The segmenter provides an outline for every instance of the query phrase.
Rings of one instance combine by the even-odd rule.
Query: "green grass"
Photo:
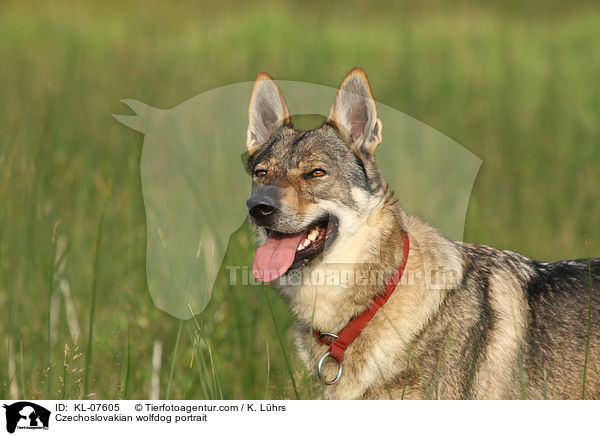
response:
[[[293,347],[293,319],[284,301],[269,287],[228,287],[226,270],[222,269],[202,320],[181,322],[157,310],[151,300],[145,284],[145,221],[139,167],[143,137],[117,123],[110,114],[125,112],[119,100],[131,97],[165,109],[216,86],[254,79],[259,70],[268,70],[274,77],[337,86],[347,70],[360,63],[369,75],[376,98],[436,128],[483,159],[466,218],[465,240],[509,249],[545,260],[588,256],[581,238],[587,232],[593,256],[600,236],[600,183],[600,44],[600,10],[592,3],[527,2],[503,1],[485,8],[468,1],[453,3],[440,0],[421,5],[349,2],[324,5],[308,2],[245,7],[234,1],[219,2],[219,7],[190,5],[142,7],[142,3],[30,3],[4,2],[0,8],[0,83],[0,262],[0,343],[19,344],[15,375],[8,373],[7,347],[0,348],[0,398],[9,396],[11,381],[16,380],[20,398],[146,398],[149,394],[153,342],[162,341],[161,398],[310,398],[313,387]],[[71,337],[62,298],[57,325],[50,325],[49,301],[58,278],[68,279],[79,325],[90,327],[78,338]],[[234,250],[227,255],[224,265],[251,265],[254,238],[246,224],[233,235]],[[67,238],[66,269],[56,278],[56,238]],[[103,206],[109,185],[113,190],[109,201]],[[90,313],[90,295],[96,305]]]
[[[92,275],[91,296],[90,308],[88,320],[89,320],[88,325],[87,347],[85,355],[85,359],[83,387],[83,397],[88,398],[89,377],[92,359],[93,343],[94,320],[97,294],[97,285],[99,254],[99,248],[102,235],[103,225],[106,208],[110,200],[111,195],[109,187],[100,216],[95,247],[94,267]],[[66,385],[65,381],[63,381],[63,385]]]

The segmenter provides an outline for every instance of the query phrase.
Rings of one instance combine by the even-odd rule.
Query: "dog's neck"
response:
[[[382,292],[387,279],[397,270],[403,259],[404,213],[396,203],[382,202],[361,225],[350,234],[340,234],[335,244],[319,263],[298,272],[295,282],[291,276],[287,285],[279,287],[300,322],[324,332],[334,333],[340,330],[353,318],[367,309],[375,296]]]

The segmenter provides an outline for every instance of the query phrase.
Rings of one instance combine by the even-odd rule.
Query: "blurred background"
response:
[[[128,111],[118,100],[132,97],[158,108],[170,108],[197,94],[227,84],[252,80],[264,69],[276,78],[336,86],[353,65],[361,65],[368,73],[376,99],[430,125],[483,159],[466,216],[465,240],[512,250],[543,260],[600,256],[600,5],[596,2],[498,1],[486,6],[474,1],[431,0],[414,4],[378,1],[256,3],[226,0],[208,4],[148,1],[32,2],[3,1],[0,7],[0,381],[0,398],[190,399],[195,398],[319,398],[319,392],[300,363],[293,346],[293,319],[284,301],[270,287],[228,287],[226,271],[220,274],[208,308],[197,318],[182,322],[156,309],[146,288],[145,261],[146,233],[139,167],[143,136],[119,124],[110,114]],[[238,249],[227,254],[230,264],[251,265],[254,248],[251,230],[245,224],[232,237]]]

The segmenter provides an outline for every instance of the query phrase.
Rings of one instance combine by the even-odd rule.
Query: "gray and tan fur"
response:
[[[323,332],[339,332],[353,317],[363,312],[384,286],[380,281],[356,280],[376,273],[388,278],[402,262],[404,231],[410,236],[410,251],[404,276],[392,296],[346,351],[342,376],[338,383],[324,388],[326,399],[353,399],[400,398],[411,399],[492,399],[529,398],[576,399],[582,396],[591,277],[593,285],[592,323],[587,368],[586,398],[600,398],[600,298],[600,259],[585,260],[542,263],[509,251],[448,240],[422,220],[405,212],[388,188],[375,165],[374,151],[382,139],[382,127],[364,70],[355,67],[343,80],[326,122],[314,131],[298,131],[293,128],[286,103],[276,83],[265,73],[259,74],[251,98],[248,134],[249,168],[253,175],[253,199],[259,197],[269,214],[256,213],[256,203],[249,202],[249,220],[258,227],[258,244],[265,244],[268,229],[287,234],[303,231],[323,217],[337,226],[334,240],[326,240],[323,251],[309,262],[289,271],[273,284],[279,288],[297,319],[297,346],[303,359],[312,371],[327,347],[311,335],[312,326]],[[334,363],[325,367],[328,379],[336,373]],[[323,168],[325,175],[310,172],[316,168]],[[305,279],[325,276],[327,281]],[[342,279],[350,275],[355,280],[348,282]]]

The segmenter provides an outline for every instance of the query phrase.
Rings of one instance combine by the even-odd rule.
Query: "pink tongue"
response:
[[[277,279],[281,276],[289,269],[293,262],[297,248],[300,242],[305,236],[307,232],[303,232],[295,234],[285,234],[271,231],[265,244],[258,248],[254,259],[253,270],[254,276],[259,280],[266,282],[271,282]]]

